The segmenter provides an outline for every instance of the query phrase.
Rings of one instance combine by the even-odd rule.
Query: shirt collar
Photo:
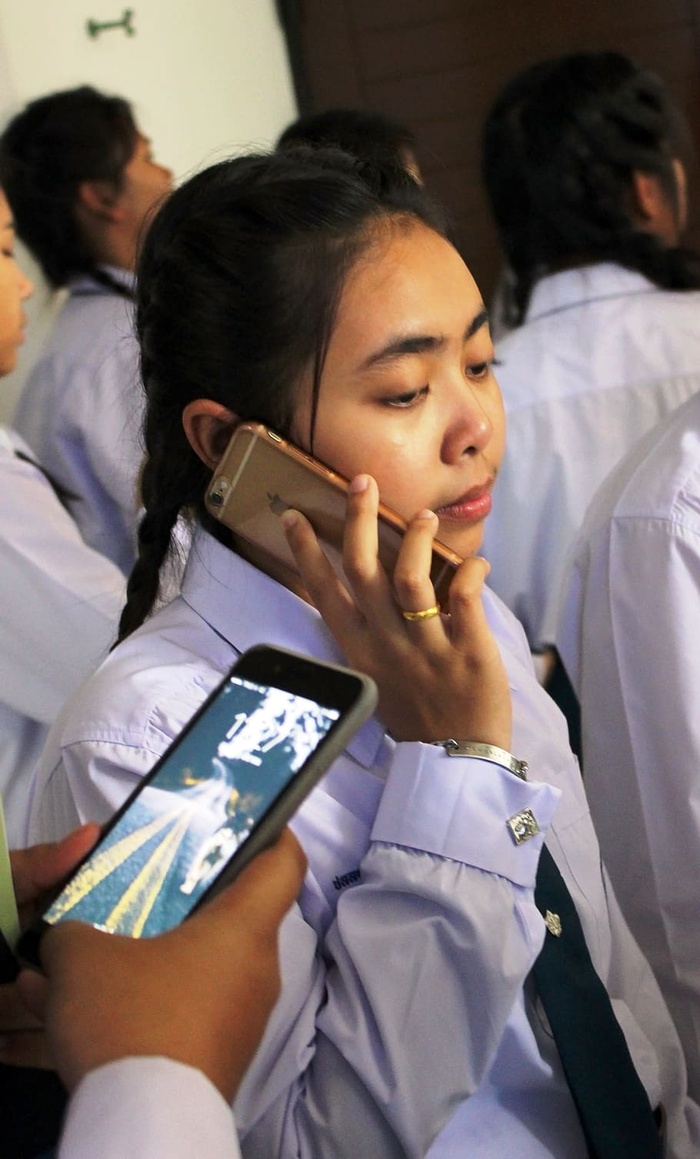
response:
[[[183,578],[181,595],[188,606],[239,653],[261,643],[269,643],[336,664],[347,663],[318,612],[308,604],[225,546],[202,528],[198,528],[194,534]],[[373,716],[347,745],[348,752],[363,766],[369,768],[375,764],[385,734],[383,725]]]
[[[106,295],[110,293],[109,288],[96,281],[87,273],[70,279],[67,287],[72,294],[85,294]],[[123,286],[133,294],[136,288],[136,277],[135,272],[104,263],[98,264],[97,268],[105,271],[114,281]]]
[[[532,322],[541,317],[575,307],[591,301],[658,291],[658,287],[641,273],[627,269],[615,263],[609,262],[573,268],[544,276],[534,285],[524,322]]]

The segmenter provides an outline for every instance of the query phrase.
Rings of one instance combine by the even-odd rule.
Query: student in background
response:
[[[135,559],[135,527],[138,513],[137,482],[142,453],[141,428],[143,405],[133,327],[134,269],[138,242],[151,209],[171,190],[172,172],[155,161],[150,141],[140,132],[128,102],[85,86],[37,98],[9,122],[0,140],[0,177],[14,215],[18,234],[32,252],[52,288],[67,290],[68,296],[25,387],[16,412],[15,425],[44,467],[66,492],[72,512],[86,542],[115,562],[127,575]]]
[[[278,141],[278,149],[302,145],[336,147],[380,169],[400,166],[420,182],[421,176],[415,152],[416,138],[409,128],[381,113],[365,110],[338,108],[302,117],[285,128]]]
[[[603,855],[627,921],[655,973],[684,1045],[691,1093],[700,1099],[700,922],[697,917],[700,870],[700,648],[700,392],[696,394],[645,437],[606,479],[592,502],[573,550],[557,642],[562,659],[580,699],[587,792]]]
[[[3,496],[0,511],[0,787],[11,845],[24,845],[32,774],[51,724],[64,701],[105,654],[114,637],[124,593],[123,575],[110,561],[84,544],[77,526],[66,509],[64,494],[36,461],[33,452],[14,431],[0,427],[0,472]],[[22,304],[31,293],[33,287],[14,260],[15,235],[12,216],[4,195],[0,190],[0,377],[14,369],[25,326]]]
[[[179,928],[159,938],[139,941],[106,934],[74,922],[48,932],[42,946],[42,961],[49,980],[26,971],[15,986],[33,1012],[45,1022],[49,1049],[62,1079],[72,1093],[58,1159],[122,1159],[126,1157],[236,1159],[238,1148],[230,1102],[256,1050],[280,988],[277,942],[279,926],[301,887],[305,860],[297,842],[287,830],[273,847],[260,854],[234,884]],[[86,826],[57,845],[37,846],[12,855],[14,888],[24,913],[88,851],[97,833],[97,826]]]
[[[516,77],[499,95],[486,121],[483,140],[483,174],[512,278],[512,332],[497,346],[498,372],[508,419],[508,448],[494,495],[494,511],[486,527],[484,551],[491,564],[490,583],[524,624],[533,651],[548,650],[554,644],[565,557],[591,498],[613,465],[648,429],[700,388],[700,261],[679,246],[686,219],[685,171],[679,158],[678,119],[660,79],[615,52],[577,54],[537,64]]]

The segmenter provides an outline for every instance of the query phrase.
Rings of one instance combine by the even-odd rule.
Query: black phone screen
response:
[[[115,822],[64,889],[41,917],[52,925],[64,919],[79,919],[107,931],[135,937],[154,936],[178,925],[210,887],[240,845],[340,717],[339,711],[280,688],[264,686],[232,674],[186,733],[172,746],[153,776]]]

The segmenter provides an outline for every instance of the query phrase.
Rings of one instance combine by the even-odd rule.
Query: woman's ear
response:
[[[684,233],[688,223],[688,200],[687,175],[685,167],[681,159],[675,158],[672,163],[676,188],[677,214],[677,221],[680,236]]]
[[[183,425],[188,441],[201,460],[211,469],[215,469],[224,453],[233,432],[239,421],[232,411],[211,399],[198,399],[191,402],[184,408],[182,417]]]
[[[77,214],[111,222],[117,221],[120,215],[118,191],[111,182],[104,180],[88,180],[80,183],[77,188],[76,205]]]
[[[634,220],[637,227],[642,231],[658,237],[665,245],[674,246],[679,243],[680,225],[673,198],[664,186],[658,175],[635,169],[632,174],[632,195]],[[680,175],[679,170],[673,167],[677,182]],[[680,170],[684,180],[685,174],[679,161]]]

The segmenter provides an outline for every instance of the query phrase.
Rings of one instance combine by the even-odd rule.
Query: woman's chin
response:
[[[438,541],[461,557],[466,558],[478,554],[482,544],[484,531],[484,520],[476,524],[471,524],[467,526],[457,527],[449,521],[441,522],[437,536]]]

